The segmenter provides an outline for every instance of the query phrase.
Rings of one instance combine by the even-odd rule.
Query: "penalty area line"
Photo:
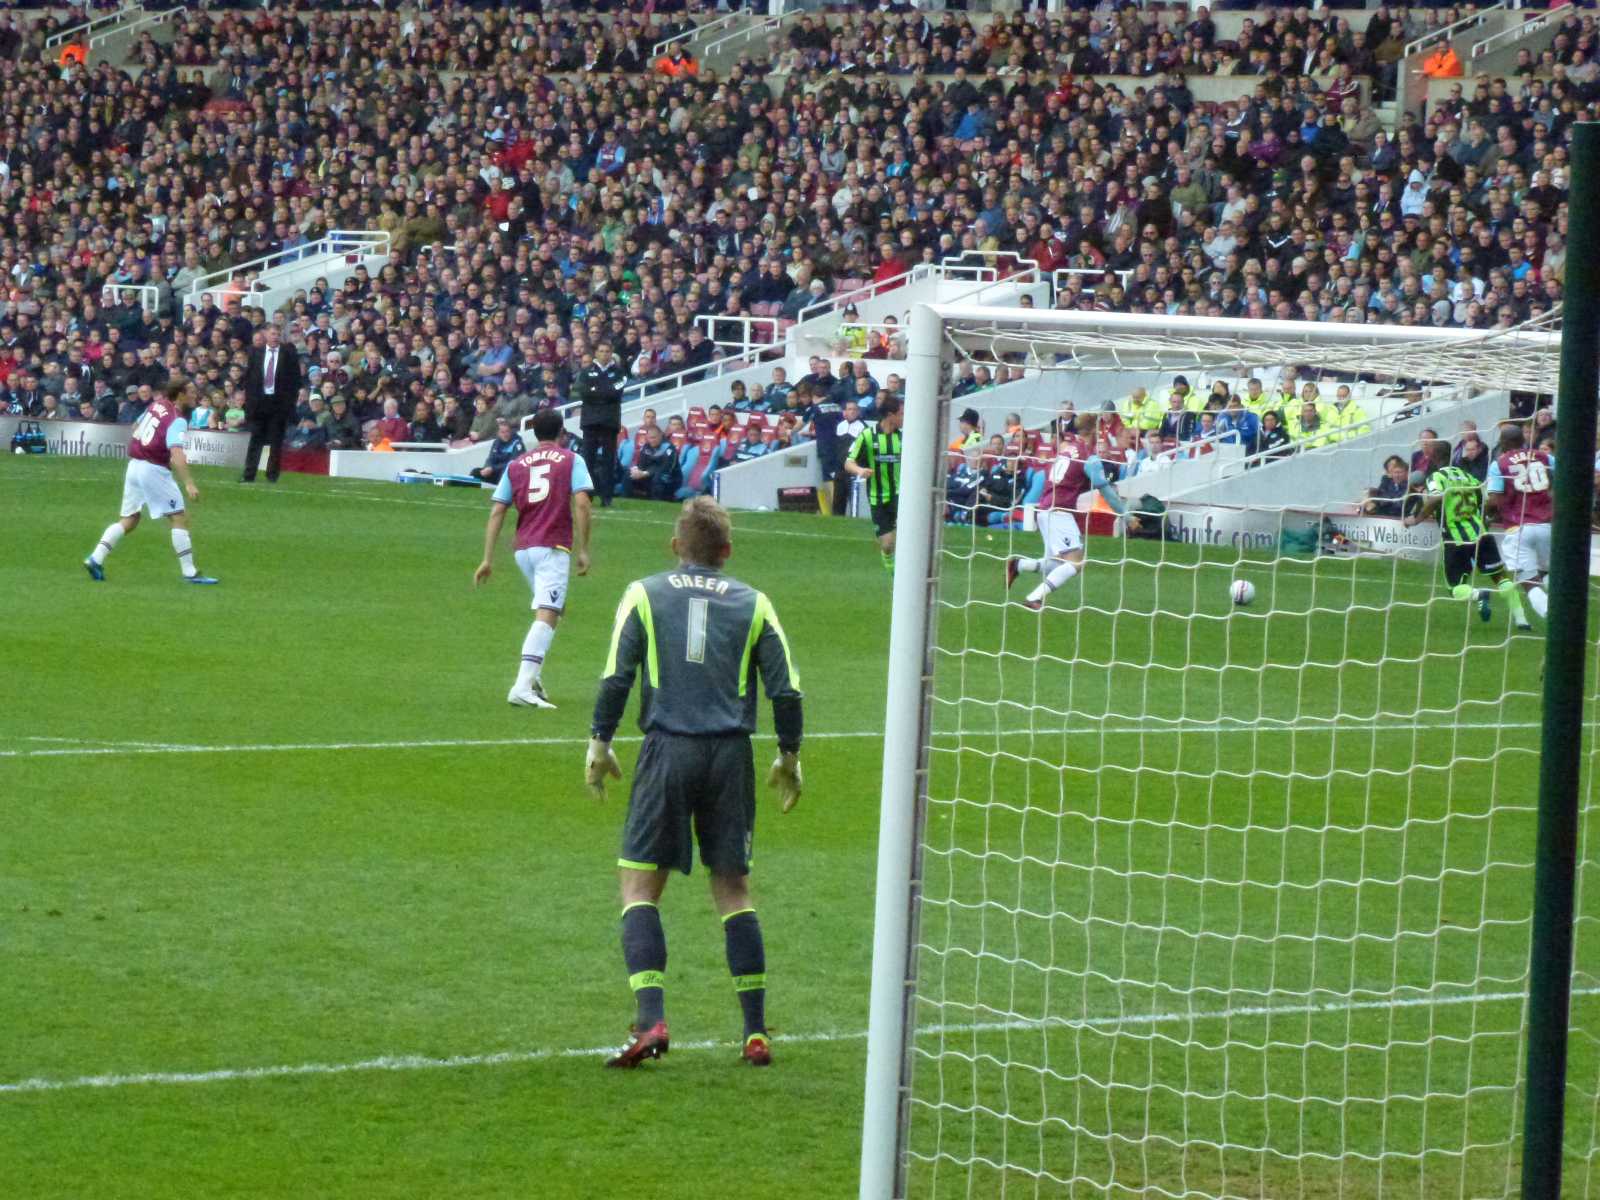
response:
[[[511,1066],[572,1059],[598,1059],[615,1051],[614,1045],[516,1050],[437,1057],[418,1055],[386,1055],[345,1062],[315,1062],[187,1072],[169,1071],[88,1075],[55,1079],[38,1077],[0,1083],[0,1097],[84,1090],[106,1090],[155,1085],[179,1086],[357,1074]],[[1083,1018],[1008,1019],[918,1026],[915,1038],[1050,1029],[1147,1029],[1163,1025],[1280,1017],[1341,1015],[1351,1013],[1523,1002],[1526,994],[1518,990],[1482,993],[1423,994],[1370,999],[1241,1006],[1218,1010],[1130,1013]],[[779,1045],[823,1045],[867,1040],[867,1031],[819,1031],[774,1038]],[[680,1053],[738,1049],[739,1042],[710,1039],[672,1044],[672,1050]],[[1574,989],[1573,996],[1600,995],[1600,986]]]
[[[1478,733],[1499,730],[1532,730],[1543,728],[1539,722],[1448,723],[1361,720],[1339,721],[1311,719],[1294,722],[1246,722],[1109,724],[1001,730],[973,729],[932,731],[935,741],[979,742],[999,738],[1053,738],[1065,736],[1157,737],[1252,732],[1404,734],[1425,731]],[[567,736],[271,743],[181,744],[134,741],[0,750],[0,759],[35,759],[183,754],[253,754],[587,745],[587,736]],[[854,740],[882,737],[878,729],[806,733],[807,741]],[[621,735],[613,740],[621,745],[642,742],[640,735]],[[54,740],[24,737],[19,740]],[[771,734],[757,734],[766,741]]]

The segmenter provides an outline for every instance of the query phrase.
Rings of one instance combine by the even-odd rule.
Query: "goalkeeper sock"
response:
[[[724,917],[726,958],[742,1011],[745,1037],[765,1032],[764,1004],[766,984],[764,946],[759,920],[754,909],[744,909]]]
[[[121,540],[125,533],[124,528],[119,521],[107,527],[98,543],[88,558],[98,566],[103,564],[106,558]]]
[[[1548,607],[1548,595],[1544,588],[1536,584],[1528,590],[1527,595],[1528,602],[1533,611],[1543,619],[1547,617]]]
[[[894,567],[894,555],[890,552],[881,552],[884,569],[892,574]]]
[[[1028,601],[1038,601],[1064,584],[1080,572],[1077,565],[1069,561],[1059,564],[1046,574],[1043,582],[1028,595]]]
[[[1468,583],[1464,582],[1456,585],[1452,588],[1451,593],[1452,597],[1459,600],[1472,601],[1476,595],[1476,590]]]
[[[1017,571],[1025,573],[1042,572],[1045,560],[1036,558],[1018,558],[1016,562]]]
[[[667,944],[656,904],[641,901],[631,904],[624,909],[621,920],[623,953],[630,986],[635,994],[637,1009],[636,1023],[642,1031],[664,1019],[664,987],[667,958]]]
[[[171,539],[174,550],[177,556],[182,574],[186,578],[193,578],[197,573],[193,562],[191,537],[186,529],[174,527],[171,531]]]
[[[517,678],[517,688],[526,689],[539,681],[543,663],[555,634],[555,627],[535,619],[525,637],[522,649],[521,664]]]
[[[1518,624],[1527,623],[1526,613],[1523,605],[1520,585],[1513,579],[1509,578],[1500,582],[1497,589],[1505,599],[1511,612],[1514,622]]]

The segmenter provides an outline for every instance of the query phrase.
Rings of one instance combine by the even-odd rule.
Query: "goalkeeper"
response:
[[[603,800],[607,776],[622,777],[610,743],[625,709],[636,671],[642,669],[640,724],[645,733],[634,776],[618,862],[622,902],[621,940],[638,1015],[629,1041],[606,1065],[627,1069],[668,1052],[669,1036],[663,1010],[667,945],[657,905],[673,868],[689,873],[692,863],[691,826],[724,929],[726,956],[744,1018],[743,1060],[758,1067],[771,1064],[771,1047],[765,1024],[765,958],[761,928],[747,888],[755,818],[755,783],[751,741],[756,722],[756,676],[772,703],[779,753],[768,776],[786,813],[801,796],[802,693],[784,633],[768,597],[722,572],[732,549],[729,515],[710,497],[696,497],[682,507],[671,544],[679,567],[630,583],[619,606],[596,706],[585,772],[591,793]]]

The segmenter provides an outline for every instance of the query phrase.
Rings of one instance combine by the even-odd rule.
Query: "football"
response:
[[[1242,606],[1252,603],[1255,598],[1256,592],[1255,586],[1247,580],[1235,580],[1231,587],[1231,596],[1234,604]]]

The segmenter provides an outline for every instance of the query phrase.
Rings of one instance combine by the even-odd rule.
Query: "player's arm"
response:
[[[589,551],[592,523],[592,496],[594,485],[586,464],[582,458],[575,456],[572,461],[572,512],[574,531],[574,566],[577,575],[587,575],[591,562]]]
[[[1414,526],[1433,518],[1443,501],[1443,496],[1442,492],[1431,490],[1422,494],[1420,505],[1412,515],[1404,518],[1402,523],[1406,526]]]
[[[585,765],[585,782],[595,799],[604,800],[607,777],[621,778],[621,771],[610,744],[624,713],[637,670],[649,651],[650,630],[647,625],[648,603],[643,584],[635,580],[627,589],[617,611],[607,661],[604,669],[592,719],[591,734]]]
[[[1090,456],[1085,463],[1085,472],[1090,483],[1118,515],[1121,523],[1130,530],[1137,530],[1140,526],[1137,516],[1130,514],[1126,504],[1105,470],[1102,460],[1096,456]]]
[[[492,572],[492,561],[494,550],[504,524],[506,514],[513,501],[509,469],[502,476],[493,494],[493,502],[486,527],[483,557],[474,574],[474,585],[477,586],[489,578]]]
[[[871,430],[865,428],[856,438],[843,465],[848,473],[859,476],[870,477],[872,471],[861,461],[867,457],[867,438],[871,435]]]
[[[1503,505],[1502,497],[1506,491],[1506,479],[1500,468],[1498,457],[1490,461],[1485,487],[1485,517],[1492,520],[1498,515],[1498,511]]]
[[[774,725],[779,753],[769,772],[768,784],[777,790],[781,812],[788,812],[800,799],[803,782],[798,756],[803,734],[803,713],[799,674],[793,662],[786,637],[770,602],[765,595],[758,595],[756,620],[762,625],[756,641],[754,657],[766,693],[772,705]]]
[[[199,499],[199,493],[192,476],[184,449],[180,446],[172,446],[169,451],[171,469],[183,486],[188,499],[192,501]]]

